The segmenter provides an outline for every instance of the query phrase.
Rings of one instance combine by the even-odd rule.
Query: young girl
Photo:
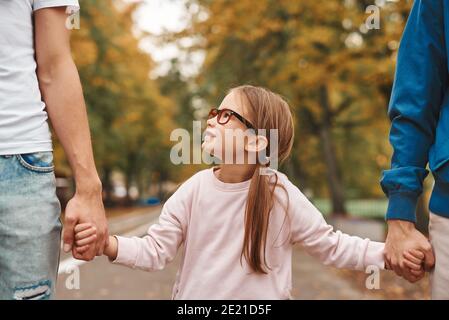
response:
[[[309,254],[318,258],[323,264],[363,271],[368,266],[376,266],[380,269],[384,269],[384,244],[334,231],[325,221],[322,215],[284,174],[272,169],[262,172],[269,164],[251,163],[250,157],[270,150],[270,129],[277,129],[277,155],[280,163],[288,157],[292,148],[294,132],[292,116],[288,104],[278,95],[260,87],[242,86],[231,90],[218,109],[211,109],[202,149],[223,161],[219,166],[201,171],[186,181],[164,204],[158,223],[151,226],[144,238],[112,236],[104,252],[113,263],[149,271],[160,270],[176,256],[178,249],[183,244],[183,254],[172,295],[172,299],[291,299],[292,277],[292,245],[301,244]],[[95,230],[85,223],[76,226],[76,249],[80,254],[88,250],[89,244],[95,240]],[[225,130],[237,130],[258,129],[249,135],[242,148],[225,134]],[[226,152],[232,154],[232,161],[224,161]],[[243,155],[244,164],[238,164],[235,160]],[[261,128],[267,130],[266,136],[258,134]]]

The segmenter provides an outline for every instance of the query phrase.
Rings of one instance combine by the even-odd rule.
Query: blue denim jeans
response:
[[[28,154],[10,155],[0,155],[0,299],[6,300],[13,299],[52,299],[56,282],[60,251],[60,244],[62,225],[60,218],[61,207],[56,194],[56,184],[53,165],[53,152],[37,152]]]

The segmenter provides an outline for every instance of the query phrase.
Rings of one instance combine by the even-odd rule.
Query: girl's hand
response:
[[[96,242],[96,228],[90,223],[83,223],[75,226],[75,249],[78,254],[82,255],[90,249]],[[108,245],[104,248],[103,254],[107,256],[112,260],[116,259],[118,251],[118,242],[115,236],[109,236]]]
[[[97,236],[96,235],[96,228],[90,223],[84,223],[80,224],[77,224],[74,229],[75,233],[75,249],[77,253],[81,255],[89,250],[93,246],[95,245]]]
[[[112,261],[116,259],[117,258],[118,250],[118,241],[116,237],[114,236],[109,236],[109,239],[108,244],[105,248],[104,253],[104,255],[108,256],[109,260]]]
[[[407,266],[412,274],[417,277],[422,277],[424,274],[424,269],[423,265],[425,256],[424,253],[418,250],[414,249],[409,249],[411,250],[406,251],[403,253],[404,261],[405,266]]]

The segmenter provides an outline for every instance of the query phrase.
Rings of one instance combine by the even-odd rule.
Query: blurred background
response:
[[[72,50],[81,78],[90,121],[96,164],[102,180],[107,213],[116,232],[142,234],[142,227],[157,218],[161,206],[179,184],[207,165],[173,165],[170,160],[170,150],[176,142],[170,142],[170,133],[178,127],[192,132],[192,121],[204,119],[211,105],[218,105],[231,87],[243,84],[264,86],[286,97],[294,113],[296,129],[292,156],[280,168],[322,212],[330,223],[347,232],[383,241],[385,237],[384,217],[387,202],[379,184],[382,171],[389,168],[392,150],[388,140],[390,122],[386,114],[393,81],[398,46],[412,2],[404,0],[149,0],[143,1],[108,0],[81,0],[81,28],[72,31]],[[366,290],[365,283],[366,274],[342,271],[320,266],[297,248],[294,266],[294,294],[299,298],[369,298],[390,299],[399,298],[428,299],[427,279],[415,285],[408,284],[387,272],[382,273],[381,290]],[[84,291],[67,289],[65,272],[61,272],[59,298],[152,298],[169,299],[177,262],[161,274],[126,273],[125,269],[107,265],[101,257],[88,268],[86,264],[81,270],[86,285]],[[64,208],[74,191],[72,175],[60,145],[56,140],[55,153],[59,197]],[[418,209],[418,228],[427,233],[428,214],[427,203],[433,179],[429,176]],[[367,22],[373,15],[379,22],[378,28],[370,29]],[[103,285],[98,285],[100,274],[109,273],[109,282],[105,276]],[[377,11],[366,11],[373,4]]]

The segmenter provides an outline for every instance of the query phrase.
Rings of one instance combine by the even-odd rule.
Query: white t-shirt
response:
[[[27,153],[52,150],[51,134],[48,125],[45,104],[42,100],[37,78],[34,43],[34,34],[33,11],[49,7],[69,6],[71,10],[79,8],[78,0],[0,0],[0,155]]]

